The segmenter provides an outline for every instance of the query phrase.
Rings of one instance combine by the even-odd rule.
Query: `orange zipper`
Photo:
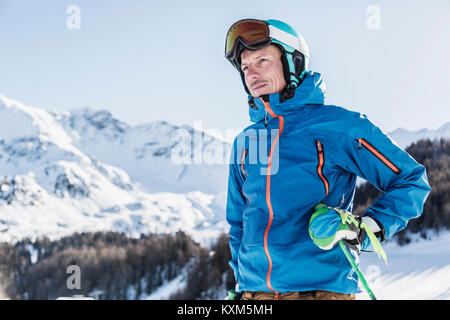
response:
[[[248,153],[248,149],[243,149],[241,160],[241,170],[244,175],[248,177],[248,175],[244,170],[244,164],[247,153]],[[243,195],[247,201],[247,205],[246,208],[249,207],[250,203],[250,199],[247,196],[244,191],[243,187],[242,185],[241,190]]]
[[[357,140],[359,144],[358,149],[361,145],[363,146],[368,150],[375,156],[380,160],[391,170],[396,174],[400,174],[401,170],[396,166],[385,156],[369,143],[369,142],[362,138],[358,139],[355,140]]]
[[[275,290],[272,287],[270,279],[272,268],[272,262],[268,248],[268,235],[273,219],[273,209],[271,203],[270,190],[271,172],[271,168],[273,153],[280,136],[283,130],[284,122],[283,116],[279,116],[274,113],[271,109],[269,103],[266,103],[261,97],[260,99],[265,107],[266,111],[273,117],[279,118],[279,131],[277,136],[272,143],[268,159],[268,163],[266,183],[266,202],[268,207],[269,213],[269,220],[265,230],[264,239],[264,250],[269,263],[268,269],[266,277],[266,282],[269,289],[275,293],[275,297],[278,297],[279,293]]]
[[[244,170],[244,164],[246,156],[248,152],[247,148],[246,150],[243,150],[243,153],[241,159],[241,170],[245,176],[249,176],[248,175]]]
[[[329,185],[328,181],[324,175],[323,172],[323,167],[325,162],[324,158],[324,154],[323,147],[320,141],[316,141],[316,145],[318,158],[317,172],[319,176],[322,180],[325,188],[325,197],[329,192]]]

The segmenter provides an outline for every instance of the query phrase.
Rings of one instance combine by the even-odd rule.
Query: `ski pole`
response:
[[[372,300],[377,300],[375,296],[370,288],[363,275],[356,264],[356,263],[344,244],[343,240],[342,240],[338,242],[347,259],[356,273],[357,273],[359,279],[362,283],[368,294]]]

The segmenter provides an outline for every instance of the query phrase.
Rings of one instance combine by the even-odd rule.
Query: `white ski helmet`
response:
[[[231,26],[227,33],[225,48],[225,56],[240,73],[246,92],[250,93],[245,83],[244,76],[240,66],[240,57],[241,53],[244,49],[255,50],[259,49],[270,44],[277,46],[282,52],[281,60],[282,62],[284,75],[287,85],[285,89],[280,93],[287,99],[291,98],[295,93],[294,89],[301,84],[308,69],[309,57],[309,49],[303,37],[297,33],[294,29],[284,22],[272,19],[268,20],[248,19],[244,19],[238,21]]]

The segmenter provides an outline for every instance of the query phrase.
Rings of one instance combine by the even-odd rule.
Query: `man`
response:
[[[234,23],[227,34],[225,56],[240,73],[244,87],[249,96],[249,112],[252,125],[243,130],[234,141],[230,160],[227,205],[227,220],[230,225],[230,246],[232,258],[231,263],[242,299],[353,299],[359,290],[357,286],[358,278],[337,243],[344,240],[356,258],[361,250],[367,249],[373,240],[383,241],[404,228],[408,220],[420,215],[430,188],[428,184],[425,169],[363,115],[337,106],[325,105],[325,86],[321,74],[308,70],[309,51],[304,39],[285,23],[277,20],[244,19]],[[375,185],[383,193],[372,206],[366,209],[364,216],[350,219],[357,175]]]

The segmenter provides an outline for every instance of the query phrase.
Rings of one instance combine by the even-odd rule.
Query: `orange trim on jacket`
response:
[[[241,157],[241,170],[245,176],[249,176],[248,175],[244,170],[244,164],[246,156],[248,152],[248,150],[246,149],[242,151],[244,152],[243,153]]]
[[[322,180],[325,188],[325,195],[328,195],[329,191],[329,185],[328,181],[324,175],[323,172],[323,167],[325,162],[324,155],[323,147],[320,141],[316,141],[316,145],[318,157],[319,162],[317,166],[317,172],[319,176]]]
[[[364,146],[367,149],[380,160],[390,169],[395,173],[398,174],[402,171],[396,166],[386,157],[374,147],[367,141],[365,139],[361,138],[360,139],[356,139],[359,143],[359,144]]]
[[[272,159],[274,150],[281,134],[283,130],[284,122],[283,116],[278,116],[271,110],[270,105],[260,98],[265,107],[267,112],[274,118],[279,118],[279,131],[277,136],[272,143],[268,159],[268,163],[266,181],[266,202],[268,207],[269,213],[269,219],[264,235],[264,250],[268,260],[269,265],[266,277],[266,281],[267,285],[270,290],[275,292],[275,297],[278,297],[279,293],[275,290],[272,287],[270,279],[272,268],[272,262],[268,248],[268,235],[273,219],[274,214],[271,202],[270,192],[271,172]]]

